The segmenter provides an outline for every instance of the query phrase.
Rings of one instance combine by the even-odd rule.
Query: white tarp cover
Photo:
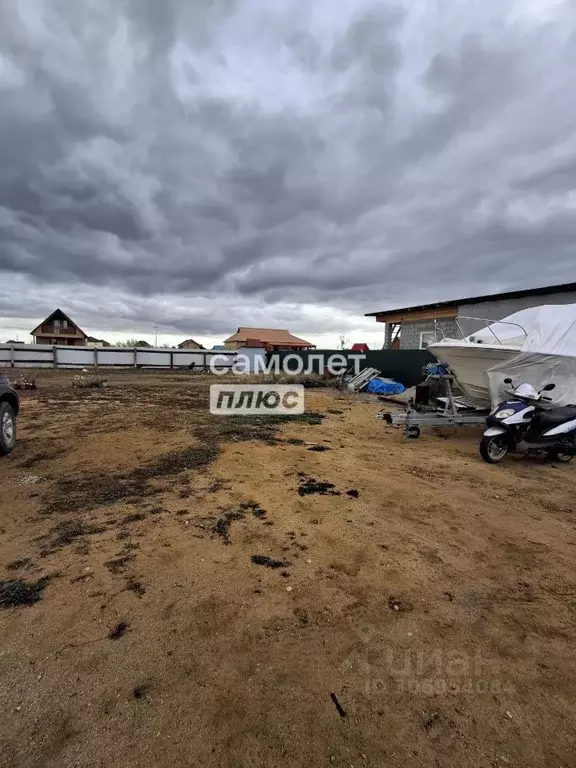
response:
[[[547,394],[557,406],[576,402],[576,304],[568,305],[547,305],[520,311],[495,324],[499,331],[506,327],[504,323],[516,323],[524,328],[527,334],[519,349],[519,354],[510,360],[492,368],[487,372],[490,390],[493,407],[505,397],[503,379],[512,378],[514,385],[529,383],[538,391],[548,383],[555,383],[555,389]],[[486,332],[494,338],[487,328],[480,332],[483,338]],[[517,337],[516,331],[508,332],[512,336]],[[501,342],[508,343],[498,334]]]

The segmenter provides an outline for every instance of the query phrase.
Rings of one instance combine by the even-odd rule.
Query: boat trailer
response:
[[[446,397],[436,398],[440,405],[433,409],[419,410],[411,399],[403,413],[391,413],[384,410],[379,411],[375,417],[393,426],[404,426],[406,437],[414,439],[420,437],[420,426],[450,427],[484,423],[490,410],[476,406],[462,397],[455,395],[452,386],[453,376],[443,373],[430,375],[427,379],[442,379],[446,388]]]

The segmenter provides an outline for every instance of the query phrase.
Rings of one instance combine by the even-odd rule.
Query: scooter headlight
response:
[[[510,408],[505,408],[507,409],[502,409],[498,411],[495,413],[495,417],[499,419],[505,419],[510,417],[514,415],[515,411],[514,409]]]

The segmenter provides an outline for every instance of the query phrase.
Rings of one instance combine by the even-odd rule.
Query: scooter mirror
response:
[[[556,388],[554,383],[550,383],[545,386],[544,387],[542,391],[550,391]]]
[[[506,378],[505,380],[504,378],[504,383],[507,384],[512,384],[512,379],[510,378]]]

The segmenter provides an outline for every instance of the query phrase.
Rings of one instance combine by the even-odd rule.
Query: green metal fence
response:
[[[422,369],[426,364],[436,359],[427,350],[407,350],[369,350],[359,362],[360,370],[371,367],[379,369],[383,376],[400,382],[408,388],[423,381]],[[328,360],[331,355],[342,355],[346,356],[361,354],[345,350],[308,350],[296,352],[284,351],[268,353],[267,358],[268,364],[277,360],[282,370],[291,371],[301,367],[296,362],[294,357],[289,360],[286,368],[282,367],[282,362],[288,355],[299,357],[303,362],[305,372],[322,373],[321,364],[317,357],[322,354],[324,362]],[[350,364],[354,366],[354,357]]]

